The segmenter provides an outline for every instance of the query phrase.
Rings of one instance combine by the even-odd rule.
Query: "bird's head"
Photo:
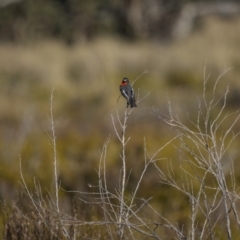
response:
[[[129,83],[129,79],[125,77],[124,77],[122,81],[122,84],[126,84]]]

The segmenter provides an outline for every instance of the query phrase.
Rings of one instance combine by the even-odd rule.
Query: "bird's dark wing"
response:
[[[129,98],[128,94],[125,92],[123,88],[120,88],[120,90],[123,96],[128,100]]]

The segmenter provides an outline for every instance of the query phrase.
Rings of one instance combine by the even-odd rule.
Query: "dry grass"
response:
[[[234,66],[235,68],[230,75],[232,79],[239,70],[239,56],[237,50],[239,46],[240,39],[240,20],[230,21],[225,21],[213,18],[206,19],[202,28],[191,36],[176,43],[163,45],[156,42],[126,43],[109,39],[100,39],[95,41],[78,44],[72,47],[68,47],[58,42],[48,41],[25,46],[20,46],[4,45],[0,46],[0,52],[2,57],[0,61],[1,78],[1,82],[11,81],[11,91],[15,91],[22,96],[29,96],[29,83],[23,82],[27,80],[39,86],[46,86],[48,89],[54,86],[68,95],[80,97],[84,99],[88,99],[99,93],[105,95],[105,87],[107,83],[109,90],[106,97],[111,100],[107,102],[110,109],[115,106],[115,100],[118,93],[118,85],[120,80],[123,76],[127,76],[131,79],[135,78],[147,68],[150,73],[144,77],[148,84],[143,83],[144,87],[152,90],[165,87],[168,74],[172,72],[180,72],[184,71],[189,72],[197,79],[201,79],[200,76],[206,60],[209,66],[214,72],[218,73],[226,66]],[[18,89],[14,89],[14,82]],[[3,88],[3,92],[9,90]],[[1,94],[2,98],[6,96]],[[155,98],[156,91],[153,95]],[[161,89],[157,90],[161,93]]]
[[[99,148],[109,134],[113,135],[114,130],[111,124],[110,116],[115,110],[119,93],[118,87],[122,77],[128,76],[132,81],[147,69],[149,73],[143,75],[136,85],[136,90],[143,96],[150,91],[150,95],[137,108],[128,123],[128,134],[131,138],[131,148],[126,149],[129,161],[127,165],[128,169],[135,167],[136,171],[132,171],[131,180],[133,181],[143,166],[141,161],[143,152],[143,137],[145,137],[150,154],[172,136],[166,126],[158,122],[154,116],[150,114],[149,107],[156,106],[162,114],[167,111],[167,95],[171,98],[175,110],[179,115],[184,117],[186,108],[190,113],[197,108],[196,96],[199,92],[202,85],[202,73],[206,60],[208,69],[212,72],[210,82],[226,67],[234,67],[224,78],[219,87],[219,93],[226,86],[226,82],[230,82],[230,89],[229,96],[232,102],[227,108],[239,108],[239,93],[240,85],[238,78],[240,67],[240,57],[238,53],[240,39],[240,20],[224,21],[214,18],[208,18],[201,29],[188,38],[177,42],[164,45],[156,42],[148,42],[128,43],[110,39],[99,39],[92,42],[80,43],[72,47],[68,47],[59,42],[51,41],[35,43],[26,46],[6,45],[0,45],[0,81],[1,85],[0,94],[0,131],[1,173],[2,171],[0,194],[8,199],[12,198],[19,185],[18,156],[20,152],[23,160],[23,171],[26,176],[26,181],[31,185],[34,177],[38,178],[42,185],[49,187],[49,181],[52,177],[52,170],[49,166],[49,161],[52,157],[52,149],[49,145],[49,138],[47,134],[50,125],[48,120],[50,95],[53,86],[55,87],[54,108],[54,114],[56,121],[57,148],[59,159],[59,166],[61,185],[65,190],[89,190],[86,184],[95,182],[99,155]],[[117,182],[111,181],[117,173],[119,153],[119,144],[112,135],[108,153],[108,166],[111,170],[109,177],[110,185],[114,186]],[[154,175],[149,172],[144,182],[148,187],[150,183],[152,188],[142,192],[144,196],[150,195],[159,189]],[[170,189],[162,187],[163,191],[158,193],[154,205],[161,201],[160,211],[165,212],[169,202],[165,195]],[[187,206],[179,204],[175,208],[176,212],[172,217],[183,223],[188,216],[180,211]],[[166,148],[162,153],[170,158],[175,159],[179,153],[171,148]],[[61,194],[68,207],[72,199],[65,193]],[[121,97],[118,103],[119,108],[124,110],[125,102]],[[135,166],[137,158],[139,165]],[[8,189],[14,189],[10,194]],[[131,188],[126,190],[131,192]]]

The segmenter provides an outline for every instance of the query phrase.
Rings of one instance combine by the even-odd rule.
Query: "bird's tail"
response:
[[[133,97],[129,99],[130,101],[129,100],[131,108],[136,107],[137,107],[135,99],[135,97]]]

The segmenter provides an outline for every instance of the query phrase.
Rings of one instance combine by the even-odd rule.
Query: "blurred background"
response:
[[[131,139],[127,148],[128,170],[133,169],[128,187],[131,192],[131,183],[135,183],[144,164],[143,145],[145,137],[149,152],[153,153],[170,139],[173,133],[152,112],[152,107],[157,108],[162,115],[167,113],[168,98],[171,99],[173,107],[183,121],[187,121],[187,112],[192,113],[193,120],[198,108],[198,97],[201,97],[204,65],[210,75],[207,93],[211,93],[214,82],[225,68],[234,67],[222,78],[217,91],[218,95],[222,95],[228,82],[230,87],[226,111],[239,109],[240,103],[240,1],[202,0],[90,0],[86,1],[70,0],[0,0],[0,158],[0,199],[9,202],[16,198],[20,188],[19,155],[21,155],[23,172],[29,187],[33,188],[33,179],[37,178],[44,191],[52,188],[53,170],[53,150],[50,137],[50,96],[54,87],[53,110],[56,130],[59,179],[62,188],[66,190],[89,191],[88,184],[96,185],[100,151],[106,139],[111,135],[107,158],[108,177],[113,188],[118,184],[118,176],[121,166],[119,155],[121,147],[114,132],[111,116],[118,109],[122,114],[127,102],[122,98],[117,101],[120,94],[119,85],[124,76],[133,81],[143,74],[134,85],[139,99],[150,93],[134,110],[129,120],[127,134]],[[160,188],[157,173],[148,172],[139,196],[148,197],[158,192],[156,199],[162,212],[171,203],[165,200],[170,191],[168,187]],[[184,222],[188,215],[181,212],[189,202],[178,201],[174,214],[179,221]],[[178,153],[172,145],[162,153],[162,157],[177,159]],[[67,210],[73,195],[61,192],[62,201]],[[235,162],[239,142],[227,153]],[[240,128],[237,123],[236,132]],[[236,175],[239,182],[240,176]]]

